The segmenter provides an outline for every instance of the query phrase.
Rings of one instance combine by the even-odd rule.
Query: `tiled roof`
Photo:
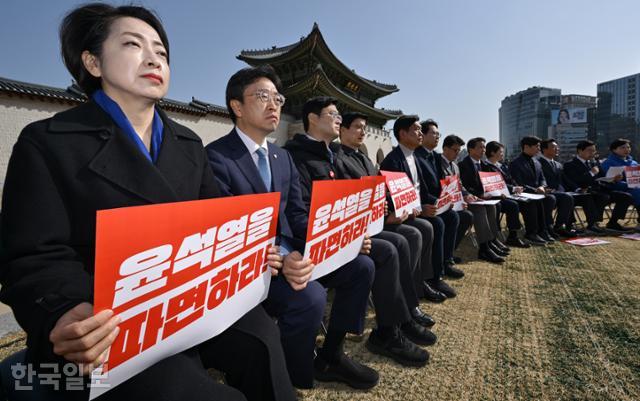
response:
[[[86,101],[87,97],[79,86],[75,83],[65,89],[12,80],[6,78],[0,77],[0,92],[6,92],[26,96],[34,96],[54,100],[59,100],[76,103],[80,103]],[[163,109],[181,113],[202,115],[211,114],[229,117],[226,107],[200,101],[193,98],[191,102],[187,103],[165,98],[158,102],[159,106]]]

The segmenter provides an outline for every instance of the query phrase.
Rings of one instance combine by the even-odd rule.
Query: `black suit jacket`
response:
[[[96,210],[217,197],[220,193],[208,164],[200,138],[190,130],[172,121],[160,110],[164,126],[164,137],[156,165],[152,164],[96,103],[90,102],[57,114],[51,118],[29,124],[21,133],[13,149],[7,172],[3,196],[2,240],[5,248],[5,260],[0,269],[0,300],[11,306],[18,322],[26,332],[29,357],[34,360],[56,360],[48,335],[60,316],[80,302],[93,302],[93,282],[95,247]]]
[[[412,182],[413,182],[411,173],[406,159],[399,145],[397,146],[385,157],[380,166],[380,170],[400,172],[404,172]],[[420,197],[422,205],[429,204],[434,204],[437,202],[437,198],[430,194],[428,187],[423,177],[420,167],[416,157],[416,166],[418,175],[418,179],[420,183]],[[389,207],[392,208],[392,203],[389,203]]]
[[[230,133],[206,146],[207,154],[217,182],[224,196],[266,193],[271,191],[280,192],[279,234],[284,237],[295,249],[302,251],[305,241],[308,218],[307,211],[302,200],[299,174],[289,153],[276,145],[268,143],[270,168],[272,179],[272,187],[268,191],[265,187],[251,154],[234,128]]]
[[[546,187],[547,183],[544,176],[540,162],[534,158],[532,158],[522,153],[512,161],[509,167],[512,177],[516,183],[524,188],[525,192],[534,193],[539,186]],[[531,168],[531,160],[533,163],[534,169]]]
[[[436,151],[432,151],[434,159],[433,164],[427,160],[428,152],[424,147],[420,146],[414,152],[415,157],[422,174],[423,178],[426,183],[426,187],[430,195],[437,200],[442,190],[440,179],[444,177],[442,169],[440,156]]]
[[[489,172],[499,172],[502,176],[502,177],[505,182],[510,193],[513,193],[513,188],[518,185],[512,177],[510,173],[509,169],[507,165],[503,163],[500,164],[500,168],[490,163],[482,162],[482,171]]]
[[[598,161],[589,161],[591,167],[598,166],[600,169],[599,174],[592,176],[588,167],[576,157],[570,161],[565,163],[563,167],[566,176],[570,177],[573,184],[573,186],[567,188],[572,191],[578,188],[587,188],[595,190],[601,189],[599,184],[596,180],[604,175]]]
[[[483,186],[473,160],[472,160],[470,156],[466,156],[458,165],[460,172],[460,179],[462,184],[467,191],[477,197],[482,197],[484,194]],[[487,171],[489,167],[487,163],[481,160],[481,171]]]

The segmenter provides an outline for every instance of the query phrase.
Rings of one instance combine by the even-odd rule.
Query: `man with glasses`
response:
[[[364,328],[364,317],[374,272],[373,262],[364,255],[316,281],[309,281],[314,267],[310,260],[302,258],[308,221],[308,211],[302,199],[298,173],[288,153],[267,141],[266,137],[277,128],[285,98],[279,92],[281,86],[280,79],[269,66],[242,69],[231,77],[227,85],[226,94],[227,107],[236,127],[228,134],[205,147],[215,176],[222,194],[235,195],[281,192],[277,240],[284,255],[280,269],[272,279],[268,296],[263,304],[268,313],[277,317],[288,371],[292,382],[297,388],[313,388],[313,380],[345,382],[353,388],[367,389],[376,385],[379,379],[376,371],[349,358],[342,350],[342,342],[347,332],[360,333]],[[314,361],[315,340],[323,317],[326,300],[326,287],[337,289],[325,340]]]
[[[405,265],[401,271],[399,264],[399,252],[408,252],[408,242],[399,234],[389,233],[383,237],[393,242],[379,238],[371,238],[370,258],[366,258],[374,261],[376,269],[372,289],[373,301],[376,313],[377,328],[372,331],[367,341],[367,347],[371,352],[392,358],[398,363],[408,366],[423,366],[428,361],[428,353],[414,344],[430,345],[436,342],[435,335],[415,322],[410,314],[401,286],[400,275],[411,274]],[[318,180],[338,179],[340,172],[337,166],[340,150],[340,145],[332,141],[338,137],[342,118],[337,109],[337,100],[330,97],[315,97],[307,101],[303,106],[302,117],[305,133],[296,135],[284,146],[290,153],[299,171],[304,201],[308,206],[311,201],[312,182]]]

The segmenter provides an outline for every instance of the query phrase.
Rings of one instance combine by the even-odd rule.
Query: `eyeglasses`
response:
[[[335,120],[342,122],[342,115],[338,112],[336,111],[326,112],[325,114],[330,116]]]
[[[286,98],[282,94],[278,93],[274,94],[268,91],[264,90],[262,91],[258,91],[253,94],[263,103],[269,103],[272,99],[277,106],[281,107],[285,104]]]

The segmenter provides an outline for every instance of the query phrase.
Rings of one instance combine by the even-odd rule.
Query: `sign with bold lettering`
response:
[[[280,193],[263,194],[123,208],[97,211],[94,313],[110,308],[122,318],[119,334],[110,348],[107,361],[92,373],[92,377],[99,377],[101,386],[91,388],[91,400],[159,361],[216,336],[265,299],[268,292],[271,274],[266,263],[267,251],[275,242]]]
[[[394,172],[381,170],[380,174],[385,177],[387,186],[391,196],[396,216],[401,216],[405,211],[411,214],[415,209],[421,211],[421,204],[420,197],[413,184],[406,174],[403,172]]]
[[[457,175],[450,175],[440,180],[442,190],[436,204],[436,215],[439,215],[445,212],[451,208],[455,211],[463,210],[463,200],[461,190],[461,186]]]
[[[629,188],[640,188],[640,166],[625,166],[624,172],[625,170],[626,181]]]
[[[356,257],[360,251],[366,233],[368,233],[371,221],[378,220],[380,216],[384,217],[384,206],[373,209],[374,201],[378,184],[375,180],[365,179],[352,179],[350,180],[337,180],[317,181],[313,182],[308,226],[304,257],[312,260],[315,265],[311,279],[316,279],[330,273]]]
[[[509,192],[505,182],[502,177],[501,173],[497,172],[478,172],[483,186],[484,191],[484,195],[492,197],[499,197],[503,195],[508,196]]]

